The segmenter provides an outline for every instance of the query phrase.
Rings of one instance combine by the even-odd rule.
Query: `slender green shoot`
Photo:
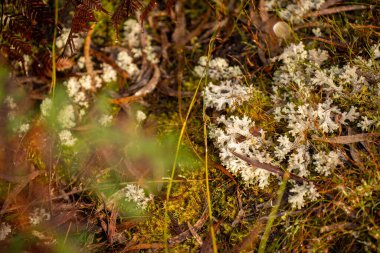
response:
[[[268,219],[268,221],[265,228],[264,233],[260,242],[259,247],[258,253],[264,253],[270,233],[273,224],[281,202],[285,190],[289,175],[288,173],[285,173],[280,187],[277,194],[277,199],[275,204],[272,209]]]

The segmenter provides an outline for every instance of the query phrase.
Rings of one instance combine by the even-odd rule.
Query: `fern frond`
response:
[[[148,15],[155,7],[157,3],[157,0],[150,0],[150,1],[146,7],[145,6],[144,10],[140,16],[140,19],[142,23],[145,19],[146,19]]]
[[[128,18],[131,13],[136,11],[140,9],[142,6],[141,2],[138,0],[121,0],[121,1],[113,14],[111,18],[117,37],[118,37],[118,31],[121,23],[122,23]]]

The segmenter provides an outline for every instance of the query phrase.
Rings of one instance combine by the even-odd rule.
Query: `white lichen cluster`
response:
[[[240,85],[238,81],[234,80],[225,80],[227,81],[222,81],[217,85],[215,85],[211,82],[206,86],[203,94],[206,107],[214,108],[218,110],[222,110],[227,107],[233,110],[236,106],[240,105],[245,101],[249,99],[252,88],[251,86],[244,86]]]
[[[272,85],[273,89],[271,96],[273,108],[267,113],[273,117],[281,128],[281,132],[267,133],[248,117],[234,115],[227,117],[222,114],[211,127],[210,136],[219,150],[219,156],[223,165],[232,173],[241,177],[246,184],[256,184],[261,188],[267,187],[273,180],[278,180],[279,176],[259,167],[255,168],[234,155],[231,150],[256,161],[269,165],[279,166],[300,177],[307,178],[312,175],[329,176],[343,164],[340,153],[314,140],[312,136],[335,136],[344,129],[353,128],[357,131],[367,131],[380,124],[374,119],[361,115],[362,110],[356,106],[352,105],[347,109],[347,103],[342,103],[342,97],[346,98],[363,90],[368,90],[377,95],[379,87],[370,83],[364,76],[360,75],[361,66],[374,66],[378,62],[359,58],[355,62],[341,66],[324,66],[325,61],[329,58],[328,52],[318,49],[306,50],[304,44],[292,44],[280,55],[272,60],[282,63],[274,74]],[[306,183],[300,184],[290,180],[292,187],[290,191],[289,203],[295,208],[303,208],[308,201],[314,201],[319,195],[313,183]],[[230,97],[230,92],[211,85],[205,87],[204,95],[207,105],[216,109],[221,110],[231,106]],[[242,97],[250,96],[249,91],[236,87],[236,91],[241,89]]]
[[[35,225],[37,225],[45,221],[49,221],[51,217],[50,213],[48,212],[43,208],[35,208],[31,214],[29,216],[29,220],[30,224]]]
[[[253,184],[258,183],[261,188],[268,186],[270,173],[263,169],[255,169],[239,158],[233,155],[231,151],[244,155],[263,163],[274,164],[274,160],[271,156],[267,149],[268,146],[265,137],[265,131],[260,131],[260,136],[255,136],[251,134],[250,129],[255,127],[255,123],[246,116],[243,117],[233,116],[226,118],[223,114],[217,121],[219,127],[215,126],[212,127],[209,135],[213,139],[215,144],[220,150],[219,155],[223,165],[231,172],[236,175],[240,175],[246,184]]]
[[[134,203],[140,208],[142,209],[146,209],[149,202],[150,201],[151,201],[153,197],[151,194],[148,198],[146,195],[144,189],[139,186],[135,184],[129,184],[124,188],[122,190],[123,194],[124,192],[124,197],[126,201]]]
[[[202,56],[199,60],[197,65],[194,70],[195,74],[199,77],[203,77],[208,76],[211,80],[205,88],[203,92],[204,100],[206,107],[214,108],[218,110],[223,110],[227,108],[233,110],[239,105],[246,101],[250,98],[250,94],[253,90],[252,86],[244,86],[242,83],[242,72],[239,66],[230,66],[226,60],[222,58],[211,59],[208,63],[208,59],[206,56]]]
[[[228,61],[223,58],[218,57],[209,61],[207,56],[201,56],[198,62],[198,66],[195,67],[194,71],[196,75],[200,77],[204,77],[206,76],[211,79],[216,80],[226,80],[236,78],[241,78],[242,76],[242,72],[239,66],[229,66]]]
[[[275,1],[273,0],[266,0],[265,5],[268,11],[273,11],[278,10],[279,14],[281,18],[294,24],[298,24],[303,22],[306,14],[313,11],[319,10],[326,0],[290,0],[292,1],[284,0]]]

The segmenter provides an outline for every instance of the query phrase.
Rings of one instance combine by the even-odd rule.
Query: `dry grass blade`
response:
[[[348,144],[360,142],[369,141],[373,141],[373,139],[379,137],[380,135],[379,133],[365,133],[361,134],[357,134],[346,136],[342,136],[327,138],[317,137],[313,137],[313,140],[329,143],[338,144]]]
[[[236,156],[237,157],[243,160],[249,164],[260,169],[263,169],[269,172],[276,174],[280,176],[284,176],[285,174],[289,174],[289,178],[298,182],[301,183],[309,182],[309,180],[303,178],[291,173],[287,172],[285,172],[279,168],[279,167],[264,163],[254,160],[243,155],[230,150],[230,152]]]
[[[231,179],[237,186],[238,184],[232,173],[230,172],[225,168],[223,166],[212,161],[209,161],[210,165],[215,168],[219,170],[225,175]]]
[[[193,236],[197,242],[198,244],[202,246],[203,242],[202,239],[196,231],[194,227],[188,222],[187,221],[187,225],[190,232]]]
[[[318,17],[324,15],[329,15],[342,12],[352,11],[357,10],[361,10],[371,8],[371,6],[367,5],[355,5],[351,6],[342,6],[331,8],[326,9],[309,13],[304,16],[304,18],[314,17]]]
[[[254,225],[254,229],[252,229],[248,236],[245,237],[241,243],[241,244],[236,247],[231,251],[233,252],[249,252],[254,250],[259,239],[260,234],[263,230],[265,226],[265,224],[263,221],[259,220],[258,219]]]

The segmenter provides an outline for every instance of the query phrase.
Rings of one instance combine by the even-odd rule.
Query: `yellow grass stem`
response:
[[[201,86],[204,77],[201,77],[198,83],[190,104],[184,121],[181,129],[177,144],[176,151],[174,159],[169,182],[166,195],[165,212],[164,216],[165,220],[164,225],[164,234],[165,252],[169,252],[168,245],[168,230],[167,223],[169,220],[167,209],[167,204],[168,206],[170,196],[175,174],[181,143],[186,130],[187,124],[189,118],[193,108],[196,101],[197,95]],[[212,214],[211,199],[208,184],[208,182],[206,184],[207,190],[208,200],[208,208],[210,221],[212,241],[213,245],[213,251],[217,253],[215,233],[212,224]],[[211,54],[218,29],[215,30],[211,39],[210,39],[208,51],[208,61],[210,60]],[[207,145],[206,148],[206,156],[205,167],[208,171],[207,161]],[[206,181],[208,181],[208,172],[206,174]],[[208,70],[208,63],[205,70],[206,73]],[[207,84],[207,74],[206,75],[205,82]],[[205,138],[207,139],[207,135]],[[207,134],[207,132],[204,133]]]
[[[52,52],[52,81],[50,91],[50,93],[51,91],[53,98],[55,94],[56,80],[56,42],[57,34],[58,16],[58,0],[55,0],[54,5],[55,9],[54,18],[54,31],[53,35]]]

